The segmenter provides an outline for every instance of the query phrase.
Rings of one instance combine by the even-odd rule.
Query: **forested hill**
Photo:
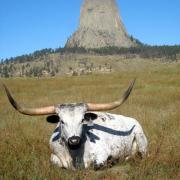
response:
[[[177,62],[180,58],[180,45],[170,46],[155,46],[139,45],[139,46],[128,48],[108,47],[96,49],[72,48],[43,49],[32,53],[7,59],[2,59],[0,65],[0,77],[32,77],[51,76],[69,74],[73,75],[80,74],[85,74],[94,72],[105,71],[113,71],[113,67],[117,69],[116,64],[120,58],[125,60],[129,59],[133,59],[153,60],[159,60],[165,62]],[[108,61],[108,56],[115,57],[119,57],[115,60],[113,57]],[[103,57],[104,61],[99,61],[99,57]]]
[[[1,64],[4,63],[9,63],[14,61],[15,63],[19,63],[30,62],[34,60],[39,58],[43,58],[49,54],[57,53],[64,54],[70,53],[89,54],[108,55],[138,55],[143,58],[165,58],[169,60],[175,61],[178,54],[180,54],[180,45],[168,46],[167,45],[163,46],[153,46],[143,45],[141,46],[128,48],[108,47],[101,48],[95,49],[75,48],[60,48],[54,49],[48,48],[40,50],[38,50],[30,54],[26,54],[21,56],[13,57],[12,57],[8,59],[1,59]]]

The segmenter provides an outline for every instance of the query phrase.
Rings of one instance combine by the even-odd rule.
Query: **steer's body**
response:
[[[133,155],[138,152],[143,156],[147,150],[147,141],[143,131],[141,127],[138,122],[134,119],[118,115],[106,113],[98,112],[101,111],[105,111],[114,109],[118,107],[126,101],[131,92],[135,82],[135,79],[130,85],[123,95],[119,100],[108,103],[96,104],[98,103],[86,103],[62,104],[55,106],[50,106],[39,108],[28,108],[20,106],[14,99],[7,88],[4,84],[5,91],[9,100],[11,104],[16,110],[25,115],[29,115],[33,116],[40,115],[58,115],[58,120],[59,122],[50,140],[50,145],[52,152],[51,159],[52,163],[56,164],[60,167],[74,169],[78,167],[84,167],[86,168],[92,165],[97,168],[101,166],[106,164],[109,159],[125,159]]]
[[[50,146],[52,150],[51,161],[52,163],[56,164],[60,167],[69,168],[74,169],[72,168],[83,167],[87,168],[91,165],[96,167],[100,167],[101,165],[105,165],[109,158],[114,159],[124,159],[133,155],[137,152],[141,153],[143,156],[147,150],[147,141],[143,131],[141,127],[138,122],[134,119],[119,115],[109,114],[110,113],[92,112],[97,115],[97,118],[93,120],[93,125],[84,125],[83,129],[82,140],[82,145],[76,150],[71,150],[66,144],[64,140],[61,136],[60,122],[57,126],[55,131],[52,136],[50,140]]]

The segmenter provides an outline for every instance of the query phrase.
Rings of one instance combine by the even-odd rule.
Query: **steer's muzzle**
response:
[[[78,136],[73,136],[68,139],[68,144],[69,148],[73,150],[78,149],[81,145],[81,138]]]

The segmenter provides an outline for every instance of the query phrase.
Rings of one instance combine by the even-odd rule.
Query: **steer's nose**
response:
[[[68,139],[68,144],[71,146],[75,146],[79,144],[80,144],[80,137],[78,136],[73,136]]]

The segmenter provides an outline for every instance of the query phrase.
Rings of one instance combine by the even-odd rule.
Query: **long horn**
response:
[[[26,108],[19,105],[14,99],[10,93],[10,92],[6,86],[6,85],[3,84],[3,86],[4,88],[9,101],[14,108],[21,113],[25,115],[35,116],[40,115],[46,115],[55,114],[55,106],[44,107],[40,108]]]
[[[136,80],[135,78],[131,83],[128,88],[125,92],[121,98],[121,99],[118,100],[110,103],[100,104],[87,103],[88,109],[90,111],[101,111],[108,110],[112,110],[120,106],[121,105],[126,101],[130,94],[132,90]]]

